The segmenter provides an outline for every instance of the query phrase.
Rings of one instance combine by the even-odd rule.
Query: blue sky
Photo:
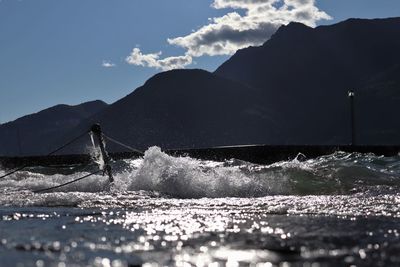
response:
[[[351,17],[366,18],[389,17],[400,16],[400,0],[302,0],[284,0],[293,5],[290,9],[304,11],[311,15],[301,17],[277,10],[284,5],[283,0],[265,0],[265,2],[277,2],[270,6],[277,9],[267,10],[260,14],[254,12],[254,0],[120,0],[116,1],[104,0],[0,0],[0,124],[60,103],[73,104],[98,99],[111,103],[130,93],[157,72],[175,67],[200,68],[212,71],[232,54],[236,49],[266,41],[280,23],[287,23],[291,20],[299,20],[311,26],[334,23]],[[238,33],[244,25],[251,25],[244,40]],[[237,26],[229,21],[241,21]],[[306,2],[306,9],[300,5]]]

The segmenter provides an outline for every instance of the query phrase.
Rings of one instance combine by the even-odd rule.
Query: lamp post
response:
[[[351,121],[351,146],[357,145],[356,144],[356,137],[355,120],[355,116],[354,101],[355,93],[353,90],[349,90],[348,92],[348,96],[350,100]]]

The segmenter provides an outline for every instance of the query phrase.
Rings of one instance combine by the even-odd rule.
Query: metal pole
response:
[[[110,164],[110,159],[108,154],[106,150],[105,151],[104,141],[101,128],[99,124],[93,124],[91,128],[92,133],[97,137],[98,142],[100,149],[104,161],[105,167],[104,165],[104,170],[107,174],[109,178],[110,183],[113,183],[114,181]]]
[[[355,120],[355,116],[354,99],[355,95],[354,91],[350,90],[349,92],[348,90],[348,96],[350,100],[351,118],[351,146],[355,146],[356,144],[356,137]]]

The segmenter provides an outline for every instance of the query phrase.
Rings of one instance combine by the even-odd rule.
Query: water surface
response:
[[[179,158],[168,156],[155,147],[149,149],[143,159],[113,162],[116,183],[107,192],[108,177],[97,175],[55,191],[37,194],[32,191],[57,185],[77,178],[96,168],[95,164],[84,171],[78,166],[67,167],[63,169],[31,168],[0,181],[0,266],[9,266],[80,266],[339,266],[398,266],[400,262],[399,234],[400,230],[400,157],[383,157],[366,154],[337,153],[316,159],[287,161],[265,166],[257,165],[237,160],[221,162],[202,161],[186,157]]]

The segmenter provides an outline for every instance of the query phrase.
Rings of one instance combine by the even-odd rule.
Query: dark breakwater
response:
[[[315,158],[321,156],[328,155],[340,151],[351,153],[370,153],[387,157],[395,156],[399,154],[400,150],[400,146],[362,146],[340,145],[336,146],[296,145],[247,145],[243,146],[233,146],[191,149],[176,149],[163,151],[166,153],[175,156],[188,156],[199,159],[208,160],[223,161],[227,159],[237,159],[258,164],[270,164],[275,162],[294,159],[300,154],[306,158]],[[41,156],[9,157],[0,157],[0,164],[5,168],[13,168],[25,165],[30,166],[53,166],[64,165],[89,164],[92,160],[90,155],[86,154],[78,155],[63,155]],[[115,153],[109,153],[114,160],[133,158],[139,158],[142,154],[135,152],[119,152]]]

